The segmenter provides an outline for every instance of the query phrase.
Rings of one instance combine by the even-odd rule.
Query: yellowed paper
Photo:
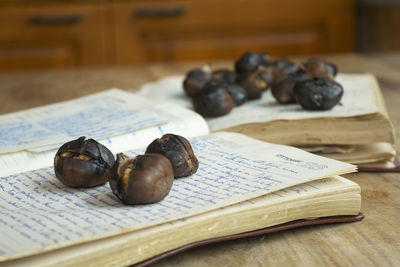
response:
[[[120,203],[112,193],[108,185],[87,189],[77,189],[67,188],[56,179],[52,167],[0,178],[0,260],[20,257],[100,238],[146,228],[155,225],[205,212],[260,196],[299,184],[356,170],[353,165],[317,156],[295,148],[262,142],[239,134],[221,133],[194,138],[191,143],[200,163],[199,172],[189,177],[176,179],[169,195],[161,202],[148,205],[126,206]],[[129,152],[132,156],[144,150]]]

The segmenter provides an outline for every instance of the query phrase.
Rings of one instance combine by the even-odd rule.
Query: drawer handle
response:
[[[174,6],[176,7],[152,8],[147,8],[145,7],[136,9],[133,13],[134,18],[135,17],[142,18],[151,18],[156,17],[154,18],[161,17],[177,17],[182,16],[185,12],[185,11],[184,7],[180,6]]]
[[[71,14],[69,15],[34,15],[29,18],[28,21],[30,24],[39,25],[53,25],[70,24],[74,24],[78,23],[83,19],[83,15],[77,14]]]

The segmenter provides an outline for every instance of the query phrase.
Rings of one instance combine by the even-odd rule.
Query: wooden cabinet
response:
[[[84,66],[93,65],[103,65],[111,63],[106,46],[106,12],[104,6],[79,6],[30,7],[26,8],[16,7],[8,7],[0,9],[0,69],[7,70],[21,68],[38,68]]]
[[[113,16],[115,21],[116,64],[129,64],[133,62],[188,60],[198,60],[237,57],[246,50],[266,51],[273,55],[282,55],[305,54],[351,51],[354,45],[354,2],[347,0],[305,0],[301,1],[291,0],[268,1],[268,0],[183,0],[166,1],[159,0],[155,1],[128,1],[114,2]]]
[[[22,0],[16,1],[0,0],[0,4],[7,2],[0,10],[0,69],[61,67],[107,65],[122,65],[163,61],[199,60],[203,61],[226,58],[235,58],[244,52],[250,50],[268,52],[274,56],[352,51],[354,46],[354,0],[305,0],[301,1],[293,0],[154,0],[87,0],[83,2],[72,0],[48,1],[42,0],[32,1]],[[30,3],[28,7],[21,3]]]

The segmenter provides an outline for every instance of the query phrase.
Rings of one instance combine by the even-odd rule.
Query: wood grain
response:
[[[378,1],[370,3],[366,0],[367,4],[360,4],[357,8],[357,51],[364,52],[369,52],[378,51],[382,52],[387,51],[398,51],[400,48],[400,35],[394,33],[397,32],[400,24],[400,5],[394,1],[387,1],[383,4]]]
[[[112,47],[109,43],[106,48],[109,27],[108,18],[105,7],[101,5],[70,5],[58,6],[11,7],[4,7],[0,9],[0,70],[52,68],[63,68],[67,67],[104,65],[110,63],[111,57],[108,47]]]
[[[256,50],[267,51],[273,55],[285,55],[336,52],[346,52],[354,50],[354,1],[342,0],[319,1],[315,0],[296,1],[292,0],[271,1],[255,0],[202,0],[186,0],[163,1],[114,1],[113,15],[115,23],[116,59],[116,64],[123,65],[135,63],[148,62],[221,59],[236,57],[248,50]],[[139,10],[167,10],[181,7],[182,14],[173,16],[140,17],[132,15]]]
[[[305,0],[301,1],[291,0],[270,1],[260,0],[124,0],[63,0],[59,1],[43,0],[30,1],[26,0],[0,0],[0,70],[20,69],[63,68],[74,66],[127,65],[151,62],[222,59],[237,57],[247,50],[267,51],[273,55],[302,55],[316,53],[348,52],[354,50],[355,11],[355,0]],[[32,16],[69,16],[80,15],[83,19],[77,23],[45,23],[33,25],[29,21]]]
[[[193,249],[159,262],[153,265],[158,267],[177,266],[333,266],[400,266],[400,173],[358,173],[345,176],[361,185],[362,193],[362,211],[365,215],[365,220],[357,223],[316,226],[221,243]],[[73,98],[113,87],[117,87],[127,90],[138,88],[141,84],[170,75],[183,74],[189,69],[200,65],[205,62],[190,62],[186,63],[156,64],[127,68],[78,69],[59,71],[43,71],[0,73],[0,113],[4,113]],[[396,129],[398,139],[400,131],[400,106],[398,102],[400,98],[400,53],[376,55],[360,55],[352,54],[323,56],[324,59],[337,63],[341,72],[370,72],[376,75],[381,85],[390,116]],[[232,61],[214,61],[212,65],[231,67]],[[397,142],[395,150],[400,151],[400,146]],[[300,61],[302,57],[294,59]]]

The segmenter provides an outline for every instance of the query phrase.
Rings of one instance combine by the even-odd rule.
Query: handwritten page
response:
[[[334,192],[334,199],[347,199],[346,212],[335,212],[331,208],[326,216],[343,215],[353,215],[359,213],[361,204],[360,189],[357,184],[339,176],[335,176],[297,185],[252,199],[216,209],[212,211],[177,220],[121,235],[116,235],[87,243],[32,256],[27,258],[22,258],[5,262],[8,267],[15,266],[46,266],[65,265],[65,261],[75,261],[82,256],[84,258],[90,255],[107,255],[102,258],[96,257],[97,262],[93,262],[93,266],[97,264],[106,265],[112,262],[113,265],[124,265],[142,260],[152,255],[161,253],[182,245],[182,238],[185,242],[194,241],[258,229],[285,222],[284,218],[288,218],[287,212],[290,207],[289,203],[298,210],[302,210],[301,200],[310,203],[310,199],[316,200],[323,195],[324,201],[335,202],[327,199],[327,195]],[[136,242],[142,237],[164,236],[170,232],[168,240],[158,240],[158,250],[154,245],[150,247],[148,242]],[[120,254],[116,255],[106,253],[125,246],[130,248],[132,254],[124,257]],[[289,215],[292,220],[303,219],[301,212],[294,212]],[[315,217],[322,212],[315,206],[310,208]],[[184,229],[197,229],[190,236],[188,241],[187,233]],[[248,221],[248,213],[260,219]],[[358,201],[352,201],[350,206],[348,200],[358,196]],[[220,229],[217,225],[223,225],[225,229]],[[349,196],[349,192],[359,192]],[[242,216],[245,212],[247,216]],[[284,201],[284,207],[281,206]]]
[[[147,146],[150,142],[166,133],[171,132],[188,137],[208,134],[208,127],[203,118],[196,113],[179,106],[168,103],[155,104],[145,99],[120,90],[113,89],[105,92],[75,100],[11,114],[0,116],[0,152],[0,177],[25,171],[32,170],[52,165],[55,152],[61,144],[81,136],[95,139],[106,146],[114,153]],[[25,129],[8,127],[10,124],[17,125],[29,124]]]
[[[144,109],[147,103],[137,98],[129,97],[129,93],[125,93],[119,90],[110,90],[105,92],[74,100],[32,109],[11,114],[4,115],[0,117],[0,153],[13,152],[24,150],[47,145],[61,144],[68,140],[75,139],[84,135],[88,135],[96,139],[105,139],[112,136],[116,136],[146,128],[165,124],[167,121]]]
[[[344,87],[344,94],[341,100],[341,104],[335,106],[332,110],[326,111],[306,111],[296,104],[282,105],[278,103],[273,97],[270,90],[264,93],[261,99],[257,100],[249,101],[243,105],[235,108],[227,115],[221,117],[206,119],[211,131],[214,131],[245,123],[262,122],[283,119],[300,119],[322,117],[346,117],[374,113],[378,111],[378,106],[375,95],[375,87],[378,87],[377,82],[373,75],[369,74],[339,74],[336,79]],[[182,85],[184,76],[176,76],[163,79],[157,82],[147,84],[142,87],[138,93],[140,96],[149,97],[154,100],[165,101],[169,101],[193,109],[191,101],[184,93]],[[153,93],[157,90],[157,94]]]
[[[149,205],[125,206],[118,201],[107,185],[89,189],[73,189],[64,186],[55,178],[52,167],[5,177],[0,180],[0,260],[15,258],[91,240],[139,229],[212,210],[306,182],[338,174],[350,172],[356,170],[353,165],[317,156],[295,148],[261,142],[236,133],[219,133],[192,139],[191,143],[200,163],[199,172],[189,177],[176,179],[169,195],[161,202]],[[144,151],[130,151],[131,156]]]

